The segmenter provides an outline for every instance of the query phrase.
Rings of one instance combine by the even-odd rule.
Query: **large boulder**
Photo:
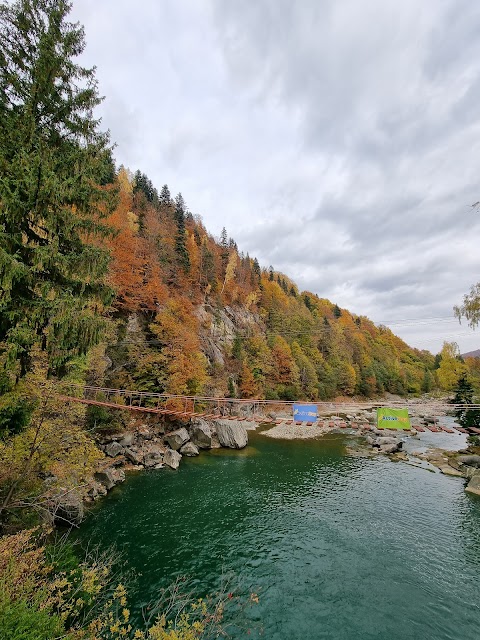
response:
[[[386,437],[380,436],[382,437],[377,437],[374,442],[374,446],[393,445],[397,445],[399,449],[400,448],[402,447],[402,441],[397,440],[395,437]]]
[[[124,448],[119,443],[114,441],[107,445],[104,450],[107,456],[114,458],[115,457],[124,453]]]
[[[188,431],[183,427],[175,431],[171,432],[165,436],[165,440],[169,445],[172,449],[176,451],[180,449],[184,443],[188,441],[190,438]]]
[[[208,449],[212,447],[212,433],[211,429],[209,425],[206,421],[200,419],[193,424],[190,428],[190,438],[193,444],[200,448],[204,449]]]
[[[177,469],[180,463],[182,456],[178,451],[167,449],[165,452],[163,460],[165,464],[175,470]]]
[[[144,463],[144,459],[143,455],[139,452],[135,450],[126,448],[125,451],[125,456],[131,463],[135,465],[139,465]]]
[[[96,472],[94,475],[94,479],[99,483],[103,485],[107,490],[107,491],[111,489],[115,486],[116,482],[114,472],[112,469],[104,469],[106,470]]]
[[[248,442],[248,435],[246,430],[242,423],[223,420],[218,420],[216,426],[217,436],[221,445],[228,448],[241,449],[247,446]]]
[[[199,454],[199,450],[198,448],[194,443],[189,441],[189,442],[185,443],[180,449],[180,453],[185,456],[190,457],[198,456]]]
[[[126,448],[131,446],[133,443],[135,439],[135,434],[130,432],[128,432],[124,434],[122,438],[119,442],[120,445]]]
[[[162,463],[164,459],[165,452],[163,447],[153,446],[153,445],[144,451],[143,460],[144,466],[147,468],[153,468]]]
[[[392,454],[395,453],[400,450],[402,442],[396,442],[398,443],[386,444],[380,445],[379,449],[380,453],[388,454]]]
[[[472,477],[471,478],[468,484],[465,489],[465,491],[466,491],[473,494],[480,495],[480,474],[477,474]]]
[[[80,524],[84,516],[84,508],[82,496],[75,490],[61,490],[60,493],[53,497],[51,508],[52,509],[54,522],[57,524],[69,526]]]
[[[108,490],[112,489],[115,485],[125,480],[125,474],[123,469],[104,468],[106,469],[98,471],[94,474],[94,480],[104,486]]]

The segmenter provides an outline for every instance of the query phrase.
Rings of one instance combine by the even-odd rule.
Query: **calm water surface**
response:
[[[132,474],[124,485],[115,489],[95,511],[78,533],[82,541],[117,546],[138,576],[132,598],[136,614],[157,595],[159,588],[170,584],[176,576],[187,575],[195,580],[200,594],[218,589],[221,573],[234,572],[238,584],[259,594],[259,604],[248,610],[246,624],[263,628],[252,631],[250,637],[261,636],[270,640],[378,640],[480,640],[480,498],[464,493],[464,481],[382,458],[370,459],[346,455],[346,436],[330,436],[318,441],[282,442],[252,434],[250,447],[240,452],[221,450],[204,453],[197,459],[183,459],[179,471],[162,470]]]

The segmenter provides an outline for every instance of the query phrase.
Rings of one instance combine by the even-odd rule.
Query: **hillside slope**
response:
[[[429,391],[433,382],[434,359],[430,353],[412,349],[385,327],[377,327],[366,317],[357,316],[310,292],[300,292],[291,278],[272,269],[261,268],[257,260],[239,251],[235,242],[224,229],[219,240],[207,232],[200,217],[189,212],[181,193],[173,200],[166,184],[159,194],[148,178],[139,172],[133,176],[122,167],[117,175],[120,188],[119,205],[108,221],[118,232],[110,242],[112,257],[109,282],[118,290],[114,306],[115,329],[105,351],[112,364],[103,382],[116,388],[130,388],[180,394],[204,394],[234,397],[263,397],[269,399],[327,399],[339,395],[373,395],[386,391],[401,394]]]

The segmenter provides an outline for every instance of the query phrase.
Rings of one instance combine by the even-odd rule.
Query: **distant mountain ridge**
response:
[[[462,354],[462,356],[463,358],[470,357],[480,358],[480,349],[479,349],[472,351]]]

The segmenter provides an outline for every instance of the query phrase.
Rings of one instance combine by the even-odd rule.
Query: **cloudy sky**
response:
[[[116,144],[116,162],[145,172],[159,189],[166,182],[174,194],[181,190],[191,211],[202,215],[207,229],[218,236],[223,226],[244,251],[292,277],[300,286],[392,329],[413,346],[439,352],[444,339],[457,341],[462,352],[480,347],[480,333],[453,319],[452,308],[480,277],[480,214],[469,206],[480,199],[480,2],[474,0],[171,0],[74,0],[73,17],[85,25],[87,45],[83,63],[96,65],[101,94],[106,98],[99,111]]]

